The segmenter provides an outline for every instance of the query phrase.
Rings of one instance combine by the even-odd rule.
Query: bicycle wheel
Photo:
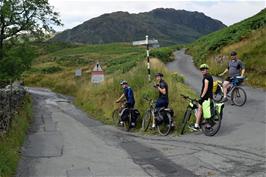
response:
[[[146,111],[146,112],[143,117],[142,124],[142,129],[145,131],[147,131],[150,126],[152,122],[152,115],[151,110],[150,110]]]
[[[186,125],[190,118],[191,114],[191,111],[193,110],[189,110],[187,109],[184,115],[182,122],[181,135],[183,135],[186,127]]]
[[[166,112],[166,114],[162,123],[158,125],[157,124],[157,129],[160,135],[165,136],[166,136],[170,133],[172,121],[172,118],[169,112]]]
[[[219,131],[221,124],[221,119],[220,114],[216,111],[215,110],[215,115],[211,118],[209,119],[211,120],[206,120],[206,122],[201,125],[201,128],[203,132],[206,136],[213,136]],[[209,126],[211,127],[206,127]]]
[[[119,114],[119,109],[115,109],[112,114],[113,124],[115,126],[119,126],[120,117]]]
[[[217,90],[213,95],[213,100],[216,102],[221,102],[221,100],[222,100],[224,95],[223,92],[222,86],[218,84]]]
[[[231,100],[234,104],[238,106],[242,106],[246,103],[246,99],[247,99],[246,93],[243,88],[236,86],[238,87],[234,87],[233,91],[232,89]]]

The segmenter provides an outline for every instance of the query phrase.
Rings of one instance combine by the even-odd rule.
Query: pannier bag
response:
[[[220,114],[221,120],[223,116],[224,103],[216,103],[215,105],[216,111]]]
[[[132,120],[130,121],[135,122],[136,122],[136,120],[140,117],[140,113],[137,109],[133,109],[132,112]]]
[[[158,115],[154,117],[156,117],[156,121],[158,125],[159,124],[163,122],[164,120],[168,120],[167,117],[167,113],[170,113],[171,117],[175,116],[174,115],[174,111],[172,109],[168,108],[160,108],[162,109],[158,110],[158,113],[154,115]]]
[[[206,119],[210,119],[215,113],[214,104],[212,100],[210,99],[206,100],[205,100],[202,105],[203,114],[203,118]]]
[[[127,121],[128,119],[130,109],[126,108],[124,108],[119,114],[121,118],[122,121]],[[140,116],[140,112],[136,109],[131,109],[132,113],[131,111],[131,117],[132,115],[131,120],[132,122],[136,122],[137,118]]]
[[[119,114],[121,118],[122,121],[127,121],[128,120],[129,110],[128,108],[126,108],[122,109],[122,110]]]

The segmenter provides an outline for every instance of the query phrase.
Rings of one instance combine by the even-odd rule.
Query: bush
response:
[[[41,70],[41,73],[46,74],[50,74],[62,71],[63,69],[61,67],[57,66],[53,66],[49,67],[43,68]]]

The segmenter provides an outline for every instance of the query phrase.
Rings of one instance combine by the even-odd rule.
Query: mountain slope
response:
[[[264,9],[254,16],[233,25],[218,31],[210,34],[199,39],[188,46],[189,52],[193,57],[196,64],[199,65],[200,63],[207,62],[211,67],[211,73],[216,74],[220,73],[225,69],[227,61],[230,59],[229,55],[230,51],[234,50],[237,51],[239,57],[246,65],[246,76],[249,78],[247,82],[252,85],[266,88],[266,81],[265,77],[266,71],[266,9]],[[219,56],[225,59],[218,63]]]
[[[78,43],[96,44],[118,42],[130,42],[134,40],[143,40],[146,34],[157,39],[159,39],[160,43],[164,45],[176,43],[187,43],[193,41],[201,36],[225,27],[223,23],[206,16],[202,13],[196,12],[189,12],[184,10],[166,9],[159,8],[148,12],[136,14],[130,14],[126,12],[116,12],[108,14],[105,14],[101,16],[90,20],[69,30],[67,30],[55,36],[51,41],[58,41]]]

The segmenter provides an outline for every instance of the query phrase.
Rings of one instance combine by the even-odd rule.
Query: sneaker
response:
[[[134,128],[135,127],[135,123],[133,122],[131,122],[131,128]]]
[[[200,129],[200,127],[195,127],[195,125],[192,125],[188,127],[190,128],[190,129],[194,131],[199,131]]]
[[[175,127],[175,125],[173,121],[171,124],[171,127]]]
[[[228,98],[227,97],[223,97],[222,102],[224,102],[228,101]]]
[[[122,121],[120,121],[120,126],[124,126],[124,122]]]
[[[154,124],[152,124],[152,128],[155,128],[157,126]]]

